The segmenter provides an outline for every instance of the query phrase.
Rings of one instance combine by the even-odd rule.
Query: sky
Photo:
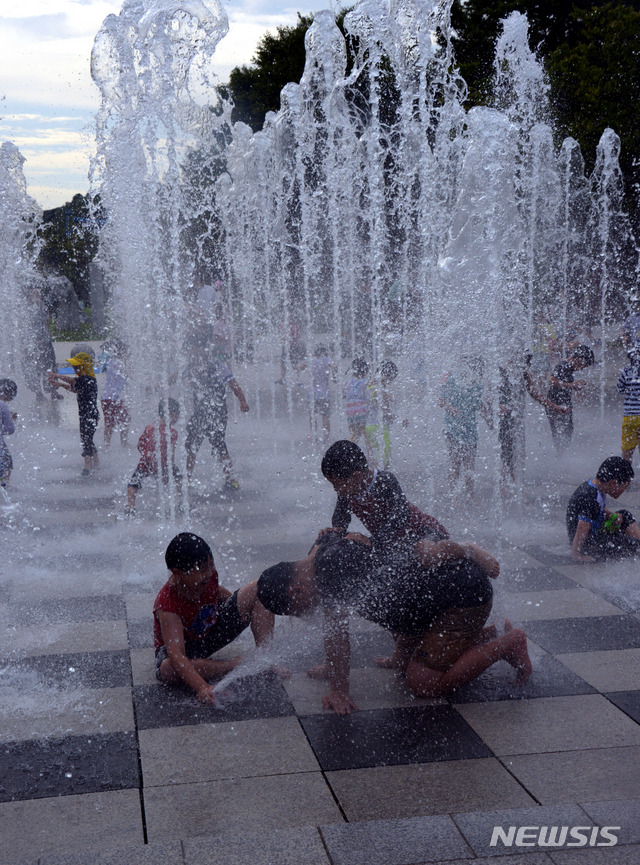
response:
[[[90,55],[95,36],[108,14],[119,14],[123,0],[0,0],[0,142],[10,141],[17,146],[25,159],[23,168],[29,193],[43,209],[60,206],[78,193],[87,193],[89,161],[94,147],[95,116],[99,107],[100,95],[90,76]],[[267,30],[296,21],[296,14],[333,5],[328,2],[310,3],[306,0],[293,6],[286,0],[235,0],[231,3],[221,1],[229,19],[229,32],[216,49],[214,69],[223,82],[233,67],[250,61],[258,41]]]

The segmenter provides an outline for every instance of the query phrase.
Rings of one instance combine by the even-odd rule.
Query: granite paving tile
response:
[[[184,841],[185,865],[268,865],[329,865],[329,860],[318,830],[315,826],[295,828],[221,835],[206,839]]]
[[[421,699],[414,697],[391,670],[374,667],[372,668],[352,668],[350,678],[350,693],[359,709],[363,711],[384,708],[423,705],[444,705],[446,701],[442,699]],[[295,673],[288,679],[283,681],[283,685],[298,715],[325,714],[328,710],[323,709],[322,698],[327,692],[327,681],[312,679],[305,673]]]
[[[497,857],[497,862],[505,855],[511,856],[522,855],[522,849],[515,846],[506,846],[499,839],[493,847],[491,843],[494,827],[501,826],[506,832],[510,826],[572,826],[585,825],[589,819],[583,810],[578,805],[540,806],[534,808],[497,810],[451,815],[466,841],[478,857]]]
[[[551,621],[529,621],[525,628],[528,637],[546,650],[555,654],[592,651],[601,651],[634,648],[640,648],[640,621],[632,615],[621,615],[617,616],[599,616],[580,618],[568,618]]]
[[[32,671],[46,684],[60,687],[75,688],[105,688],[131,685],[131,667],[129,653],[125,651],[84,652],[86,653],[32,656],[10,661],[3,665],[3,676],[23,676]]]
[[[123,732],[88,736],[73,736],[52,739],[5,742],[0,745],[0,802],[97,792],[138,787],[140,783],[137,746],[134,733]]]
[[[634,690],[640,683],[640,649],[627,649],[596,652],[560,654],[557,659],[594,687],[601,692]]]
[[[498,755],[529,754],[542,754],[547,752],[640,745],[640,727],[615,707],[603,695],[593,694],[519,701],[465,704],[458,706],[458,711],[488,746]]]
[[[299,719],[320,764],[324,771],[475,758],[493,756],[489,750],[455,710],[448,706],[437,705],[356,712],[344,717],[333,714],[307,716]]]
[[[557,751],[553,753],[503,757],[502,761],[507,768],[536,799],[543,804],[555,804],[589,800],[627,799],[637,794],[640,774],[640,746],[632,747],[607,747],[583,750]]]
[[[0,698],[0,742],[49,738],[68,735],[71,731],[75,736],[127,731],[135,729],[130,687],[121,687],[88,690],[39,687],[36,679],[32,692],[20,693],[9,687]]]
[[[469,856],[471,851],[449,816],[431,816],[405,819],[364,821],[343,825],[321,826],[321,831],[333,865],[411,865],[428,862],[436,862],[446,858]]]
[[[328,772],[326,777],[349,822],[365,820],[422,816],[462,811],[504,807],[524,807],[537,804],[496,758],[484,758],[442,762],[389,766]]]
[[[552,861],[546,852],[519,852],[510,856],[508,860],[509,865],[552,865]],[[492,856],[469,859],[441,860],[448,865],[498,865],[506,861],[501,857]]]
[[[620,609],[604,600],[592,592],[581,587],[576,587],[570,590],[535,591],[509,594],[506,598],[504,604],[506,615],[513,620],[520,621],[554,620],[559,619],[600,616],[611,616],[620,615]]]
[[[472,702],[492,702],[502,700],[516,700],[595,693],[595,689],[583,679],[531,641],[527,640],[533,671],[528,681],[523,685],[515,685],[514,680],[515,675],[513,668],[505,662],[496,663],[474,681],[454,692],[450,698],[453,705]]]
[[[187,727],[140,730],[140,750],[144,782],[147,787],[186,783],[194,783],[232,778],[319,771],[318,764],[297,719],[292,716],[265,720],[251,720]]]
[[[122,845],[140,845],[144,843],[139,790],[129,789],[70,796],[0,803],[0,865],[13,865],[31,857],[48,855],[50,859],[70,853],[70,845],[75,850],[90,850],[86,862],[93,862],[93,852],[111,847],[115,838]]]
[[[550,568],[571,564],[569,545],[566,545],[566,553],[560,552],[560,548],[552,550],[538,544],[530,544],[528,545],[522,545],[520,548],[535,560]]]
[[[285,716],[295,714],[294,709],[284,690],[280,681],[274,674],[268,673],[239,680],[227,689],[228,703],[212,706],[200,702],[194,693],[185,687],[158,684],[134,687],[133,694],[138,729],[142,730],[163,727],[172,727]]]
[[[550,852],[549,856],[554,865],[638,865],[640,861],[640,846],[614,846],[608,848],[576,849]]]
[[[113,620],[22,627],[18,626],[6,629],[5,643],[0,649],[0,657],[15,659],[20,657],[119,650],[128,648],[126,625],[124,620]]]
[[[604,695],[615,705],[631,718],[640,724],[640,690],[630,690],[610,693],[610,691]]]
[[[149,841],[153,842],[177,838],[192,839],[196,837],[300,827],[341,820],[341,814],[320,772],[314,773],[309,772],[301,774],[264,776],[202,783],[146,788],[143,793]]]
[[[605,826],[617,825],[621,828],[616,833],[618,844],[640,844],[640,799],[635,798],[626,800],[587,802],[580,802],[581,806],[593,821],[594,825]]]
[[[46,855],[39,860],[39,865],[99,865],[184,865],[183,847],[181,842],[176,840],[162,843],[140,844],[125,846],[116,845],[97,851],[92,845],[83,852],[70,853],[67,855],[58,853],[52,856]]]
[[[507,568],[501,571],[499,579],[500,588],[510,592],[533,592],[555,590],[570,590],[577,587],[577,583],[569,577],[549,567],[535,567],[533,568]]]

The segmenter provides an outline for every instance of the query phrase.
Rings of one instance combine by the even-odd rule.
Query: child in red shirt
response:
[[[158,452],[160,456],[161,477],[165,485],[169,480],[168,457],[168,444],[169,438],[171,443],[171,469],[180,497],[182,493],[181,486],[181,475],[175,464],[175,450],[177,442],[178,433],[174,426],[179,417],[180,407],[176,400],[169,398],[168,402],[169,416],[169,426],[168,431],[165,420],[165,407],[164,400],[160,401],[158,408],[159,422],[157,429],[158,442],[156,438],[156,428],[153,424],[146,426],[138,441],[137,447],[141,456],[127,488],[127,506],[125,512],[127,516],[134,516],[137,492],[141,488],[143,479],[150,476],[157,477],[158,473]]]
[[[214,691],[208,679],[225,675],[241,663],[242,655],[224,661],[208,657],[230,643],[250,625],[257,646],[262,646],[269,642],[273,633],[274,615],[266,610],[257,599],[257,580],[232,593],[218,584],[218,576],[210,547],[202,538],[189,532],[178,534],[167,547],[165,559],[171,575],[157,596],[154,605],[154,641],[156,656],[156,676],[159,681],[170,684],[187,683],[202,701],[214,704]]]

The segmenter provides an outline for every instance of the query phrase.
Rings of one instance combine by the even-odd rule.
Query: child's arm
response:
[[[582,550],[585,542],[591,530],[591,524],[583,520],[579,520],[571,547],[571,556],[573,560],[582,563],[591,563],[597,561],[594,557],[583,554]]]
[[[157,610],[156,614],[159,621],[168,657],[177,676],[195,692],[201,701],[214,703],[213,687],[198,673],[190,659],[186,657],[184,642],[184,632],[181,620],[177,614],[163,610]]]
[[[48,375],[48,379],[50,384],[55,387],[60,386],[70,391],[75,391],[75,387],[76,377],[58,373],[50,372]]]
[[[499,576],[500,568],[498,560],[492,555],[474,543],[469,543],[464,545],[465,553],[466,557],[472,561],[486,573],[490,578],[495,579]]]
[[[230,388],[239,401],[240,407],[241,412],[249,412],[249,406],[247,402],[244,394],[239,384],[235,378],[229,380],[228,384]]]

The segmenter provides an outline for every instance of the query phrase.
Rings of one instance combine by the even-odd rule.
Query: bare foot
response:
[[[328,679],[326,665],[322,664],[314,667],[307,671],[308,676],[313,679]]]
[[[508,620],[505,620],[505,637],[509,636],[510,647],[509,651],[505,658],[516,670],[516,678],[514,682],[517,685],[524,685],[528,680],[532,671],[532,664],[528,653],[526,635],[522,630],[514,628]]]

